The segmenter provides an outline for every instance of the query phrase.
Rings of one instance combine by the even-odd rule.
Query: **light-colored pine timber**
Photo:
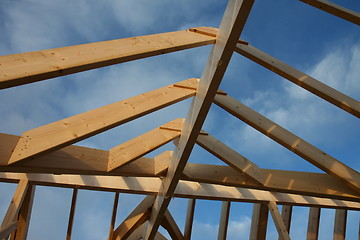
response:
[[[360,25],[360,14],[354,11],[350,10],[331,2],[324,0],[299,0],[319,9],[346,20],[355,24]]]
[[[176,51],[178,51],[215,43],[215,38],[210,36],[199,34],[187,30],[185,31],[172,32],[122,39],[92,43],[74,46],[23,53],[4,56],[0,56],[0,89],[12,87],[52,78],[120,63],[139,59]]]
[[[240,54],[246,57],[283,77],[318,96],[340,108],[359,118],[360,118],[360,103],[356,100],[334,89],[314,78],[281,61],[250,45],[238,44],[235,50]]]
[[[125,165],[138,158],[143,156],[152,151],[162,146],[180,136],[181,132],[175,130],[171,130],[172,125],[182,125],[183,119],[179,118],[168,123],[163,126],[154,129],[113,148],[109,152],[108,171],[111,171],[117,168]]]
[[[311,207],[309,211],[308,225],[307,232],[307,240],[317,240],[318,238],[319,233],[319,229],[320,217],[321,209],[317,207]]]
[[[129,215],[116,229],[114,232],[114,240],[116,240],[125,239],[130,236],[133,231],[140,226],[148,219],[149,215],[149,208],[153,205],[155,197],[153,196],[148,196],[144,198],[144,199]]]
[[[176,240],[183,240],[184,238],[184,237],[176,222],[171,214],[169,210],[166,210],[164,217],[161,224],[168,232],[171,237],[171,239]]]
[[[71,240],[73,224],[75,214],[76,202],[77,198],[78,190],[76,187],[74,190],[73,188],[73,193],[72,198],[70,210],[68,222],[67,234],[66,235],[66,240]]]
[[[6,172],[50,173],[63,174],[80,174],[135,176],[141,177],[144,176],[152,177],[157,176],[165,176],[172,153],[171,151],[167,151],[152,159],[143,157],[136,160],[111,172],[107,172],[107,166],[108,152],[101,150],[75,146],[69,146],[46,155],[38,159],[22,162],[16,165],[2,166],[1,165],[6,163],[19,138],[18,136],[4,134],[0,134],[0,170]],[[187,180],[240,187],[248,187],[271,191],[285,192],[353,201],[359,200],[359,196],[357,192],[350,188],[344,183],[326,174],[289,171],[260,169],[266,180],[264,187],[258,184],[241,175],[231,167],[188,163],[181,178]]]
[[[110,224],[109,237],[108,239],[111,240],[113,239],[114,233],[114,227],[116,219],[118,204],[119,197],[119,193],[117,191],[114,196],[114,200],[113,207],[112,215]]]
[[[333,239],[336,240],[345,240],[346,232],[347,214],[347,210],[339,209],[337,209],[335,214],[334,227],[334,234]]]
[[[230,96],[218,95],[215,98],[215,103],[233,115],[272,139],[292,151],[312,164],[333,176],[347,183],[355,189],[355,190],[360,191],[360,173],[353,169],[305,141],[289,131],[285,129],[253,110],[249,108]]]
[[[92,136],[135,119],[165,107],[193,96],[195,95],[196,91],[192,89],[176,87],[172,85],[155,90],[108,105],[80,114],[34,129],[24,132],[8,162],[10,164],[26,159],[31,159],[59,149]],[[193,78],[184,81],[181,83],[196,87],[198,83],[198,79]]]
[[[314,206],[325,208],[330,208],[356,210],[360,209],[360,201],[348,201],[325,198],[320,198],[302,195],[272,192],[272,195],[267,191],[210,184],[187,181],[181,180],[178,185],[174,194],[175,197],[190,198],[224,201],[251,202],[267,202],[275,199],[276,203],[281,205]],[[22,179],[27,179],[35,185],[64,187],[105,191],[152,195],[158,194],[161,186],[161,180],[157,178],[106,176],[67,175],[30,174],[10,173],[0,173],[0,179],[6,179],[10,182],[16,182]]]
[[[188,204],[187,209],[186,219],[184,233],[184,240],[189,240],[191,239],[191,235],[193,224],[194,214],[196,202],[196,199],[192,199],[192,198],[188,200]]]
[[[257,165],[253,163],[249,160],[223,143],[214,137],[210,135],[199,135],[196,142],[199,145],[214,155],[242,174],[248,177],[252,180],[259,184],[264,185],[265,179],[261,171]]]
[[[253,0],[230,0],[227,7],[222,20],[216,42],[213,47],[202,75],[196,95],[188,113],[180,139],[179,144],[174,153],[169,167],[167,176],[163,180],[164,185],[163,190],[158,196],[155,201],[149,222],[144,236],[144,240],[153,239],[156,233],[166,209],[170,202],[173,193],[184,169],[187,161],[209,110],[227,67],[233,53],[233,50],[239,38],[253,4]]]
[[[144,222],[140,227],[136,228],[132,234],[126,239],[129,240],[141,240],[143,232],[144,232],[145,226],[147,223],[148,222]],[[167,240],[167,238],[163,236],[160,232],[157,232],[155,236],[155,240]]]
[[[15,231],[18,225],[18,223],[19,222],[15,221],[11,223],[6,226],[0,228],[0,239],[7,239],[11,233]]]
[[[2,229],[6,228],[15,222],[18,216],[20,210],[22,206],[23,201],[26,195],[27,190],[29,186],[28,180],[27,179],[25,175],[19,182],[12,199],[10,203],[1,225],[0,229]]]
[[[279,235],[280,240],[290,240],[289,234],[286,229],[286,227],[282,218],[279,210],[275,201],[269,201],[268,205],[269,209],[269,211],[271,214],[272,218],[274,222]]]
[[[289,205],[283,205],[282,208],[281,215],[283,220],[286,227],[286,231],[290,234],[291,221],[292,215],[292,209],[293,207]]]
[[[220,220],[218,232],[218,240],[226,240],[227,233],[228,227],[229,218],[231,202],[227,201],[223,201],[222,204]]]
[[[14,231],[11,235],[11,236],[10,240],[23,240],[27,239],[28,230],[29,226],[33,203],[35,192],[36,186],[29,184],[28,188],[19,213],[17,219],[18,225],[16,231]]]
[[[254,203],[253,206],[252,218],[250,232],[250,240],[265,240],[266,238],[266,233],[268,221],[268,211],[269,213],[268,205],[265,203]]]

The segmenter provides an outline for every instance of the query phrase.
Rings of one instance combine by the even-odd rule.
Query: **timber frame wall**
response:
[[[243,40],[239,40],[254,0],[229,0],[220,28],[199,27],[181,31],[129,38],[5,56],[0,56],[0,89],[9,88],[101,67],[205,45],[214,45],[201,79],[193,78],[74,116],[25,132],[20,136],[0,133],[0,181],[19,183],[0,228],[0,239],[25,239],[36,185],[72,188],[73,192],[67,235],[67,239],[71,238],[72,226],[78,189],[86,189],[115,192],[114,207],[110,228],[109,239],[166,239],[157,230],[162,225],[169,233],[172,239],[190,239],[196,199],[221,200],[222,206],[218,239],[226,239],[228,221],[231,202],[249,202],[254,204],[250,239],[265,239],[269,211],[275,223],[280,239],[290,239],[289,234],[293,205],[310,207],[307,239],[317,239],[321,208],[336,208],[334,239],[345,239],[347,210],[360,211],[360,176],[357,171],[346,165],[236,100],[218,88],[234,51],[265,67],[354,116],[360,118],[360,103],[355,100],[261,51]],[[326,174],[262,169],[206,132],[201,129],[212,102],[327,173]],[[186,119],[176,119],[170,122],[107,151],[71,145],[80,141],[188,98],[194,98]],[[148,195],[119,226],[114,226],[119,196],[121,192]],[[324,0],[301,0],[306,3],[360,26],[360,14]],[[167,208],[173,197],[189,198],[185,230],[181,231]],[[195,143],[225,162],[227,166],[186,163]],[[165,152],[152,159],[143,156],[171,141],[176,145],[175,150]],[[283,205],[281,214],[277,205]]]

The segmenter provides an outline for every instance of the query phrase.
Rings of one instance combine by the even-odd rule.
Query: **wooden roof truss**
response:
[[[196,199],[223,200],[218,239],[226,239],[226,235],[231,202],[254,202],[250,239],[265,239],[268,213],[272,216],[281,239],[289,239],[292,206],[306,206],[310,208],[307,239],[317,239],[320,212],[321,208],[336,208],[334,239],[344,239],[347,210],[360,210],[360,174],[356,171],[275,123],[218,89],[233,52],[240,54],[274,72],[356,117],[360,118],[360,103],[346,95],[257,49],[239,38],[253,4],[253,0],[230,0],[219,29],[204,27],[193,28],[188,30],[93,43],[5,56],[0,56],[0,89],[8,88],[129,61],[211,44],[213,46],[201,79],[192,78],[43,126],[24,132],[21,137],[0,133],[0,181],[19,183],[15,194],[1,225],[0,238],[22,239],[26,235],[33,197],[36,185],[63,187],[74,189],[67,239],[70,239],[78,189],[86,189],[115,192],[114,208],[109,239],[166,239],[157,229],[162,225],[173,239],[190,239]],[[216,104],[226,111],[327,173],[326,174],[262,169],[258,166],[202,129],[203,124],[212,103]],[[176,119],[115,147],[108,151],[71,145],[80,141],[188,98],[194,98],[186,119]],[[121,192],[148,195],[118,227],[114,226],[119,195]],[[323,0],[303,0],[308,4],[360,26],[360,14]],[[184,233],[181,231],[168,209],[168,205],[173,197],[190,198]],[[195,143],[224,162],[229,166],[187,163]],[[171,141],[175,143],[174,151],[167,151],[152,159],[143,156]],[[281,214],[277,205],[283,205]]]

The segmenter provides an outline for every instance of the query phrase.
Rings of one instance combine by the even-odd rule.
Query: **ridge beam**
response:
[[[216,104],[228,112],[246,123],[257,130],[293,152],[317,167],[340,180],[345,182],[359,192],[360,192],[360,173],[346,165],[329,155],[285,129],[255,111],[229,96],[217,95],[214,101]]]
[[[44,80],[57,77],[107,66],[163,54],[211,44],[215,43],[215,37],[198,34],[188,30],[150,35],[121,39],[99,42],[32,52],[0,56],[0,89],[3,89]]]
[[[241,174],[243,174],[247,177],[256,182],[257,184],[264,185],[265,181],[265,178],[261,171],[261,169],[255,164],[249,160],[214,137],[210,135],[199,135],[197,139],[197,144],[199,145],[212,154],[233,168]]]
[[[130,140],[109,150],[109,156],[108,167],[107,171],[111,171],[117,168],[125,165],[137,159],[158,148],[179,137],[181,133],[180,131],[172,130],[174,128],[181,128],[184,121],[184,119],[179,118],[152,130],[144,134]]]
[[[186,88],[182,88],[171,85],[142,94],[83,113],[34,129],[24,132],[8,162],[10,164],[29,159],[33,159],[48,153],[85,139],[150,113],[196,95],[196,90]],[[191,78],[180,83],[196,87],[199,80],[195,78]]]
[[[158,195],[155,201],[149,222],[144,236],[144,240],[153,239],[157,231],[166,210],[184,169],[206,117],[226,70],[237,42],[243,29],[253,4],[254,0],[230,0],[224,14],[216,41],[211,51],[200,81],[196,96],[189,110],[181,136],[179,140],[179,145],[175,150],[168,169],[167,175],[163,180],[163,186],[162,190]]]

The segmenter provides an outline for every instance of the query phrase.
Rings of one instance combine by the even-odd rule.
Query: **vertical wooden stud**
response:
[[[184,240],[189,240],[191,239],[191,235],[193,223],[194,213],[196,201],[196,199],[189,199],[188,201],[188,205],[186,219],[184,234]]]
[[[120,193],[116,192],[114,198],[113,208],[111,221],[110,226],[109,236],[109,240],[112,240],[113,239],[114,231],[114,227],[116,219],[117,210],[118,206],[119,194]]]
[[[345,240],[346,230],[347,214],[347,210],[343,209],[337,209],[335,214],[334,231],[334,235],[333,239],[336,240]]]
[[[315,207],[311,207],[309,212],[309,216],[307,234],[307,240],[317,240],[318,238],[319,229],[320,215],[320,208]]]
[[[218,240],[226,240],[226,238],[228,226],[229,217],[230,209],[231,202],[227,201],[223,201],[222,203],[222,207],[220,221],[218,235]]]
[[[73,192],[71,206],[70,213],[69,217],[68,226],[66,237],[66,240],[71,240],[71,236],[72,232],[73,223],[75,211],[77,197],[78,189],[74,188],[76,189],[73,189]]]
[[[266,238],[266,234],[268,219],[268,208],[267,204],[259,203],[255,203],[253,206],[252,221],[251,223],[250,240],[265,240]]]

